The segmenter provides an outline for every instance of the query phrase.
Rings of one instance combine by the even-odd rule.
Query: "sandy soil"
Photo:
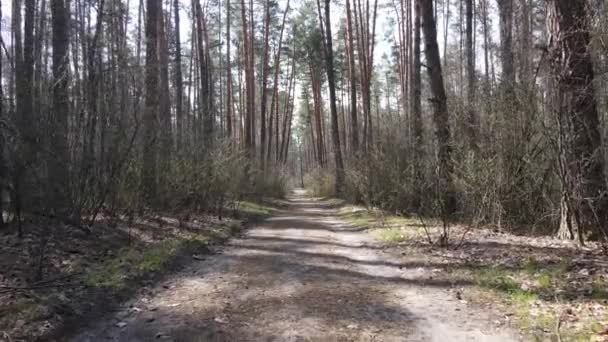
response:
[[[493,314],[476,310],[454,296],[449,284],[436,280],[422,268],[409,268],[402,265],[375,243],[366,232],[349,226],[335,216],[335,212],[327,202],[305,198],[301,191],[296,191],[289,200],[290,205],[271,218],[253,228],[243,237],[235,240],[219,253],[194,262],[170,280],[136,299],[112,316],[74,337],[72,341],[128,341],[132,342],[160,340],[175,341],[457,341],[515,341],[519,340],[517,332],[495,327]]]

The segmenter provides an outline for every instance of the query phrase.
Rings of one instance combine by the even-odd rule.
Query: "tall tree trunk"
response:
[[[476,77],[475,72],[475,68],[473,36],[474,29],[473,20],[473,0],[466,0],[466,48],[467,98],[467,130],[470,149],[477,152],[478,148],[478,120],[475,108],[475,83]]]
[[[33,57],[35,0],[25,0],[25,13],[23,29],[23,42],[21,38],[21,1],[16,0],[13,4],[13,20],[15,40],[15,56],[17,68],[15,69],[16,93],[17,128],[20,134],[20,140],[13,159],[16,163],[13,175],[14,195],[20,238],[22,234],[20,215],[24,200],[24,195],[30,190],[26,186],[27,170],[31,170],[31,164],[35,157],[35,153],[33,143],[36,136],[37,121],[32,112],[33,67],[34,61]]]
[[[357,120],[357,95],[355,62],[354,49],[354,44],[352,23],[350,1],[346,0],[347,33],[348,37],[347,51],[348,57],[349,78],[350,84],[350,105],[351,127],[351,148],[353,154],[357,154],[359,147],[358,125]]]
[[[199,0],[195,0],[196,25],[197,35],[201,89],[201,100],[202,108],[200,109],[203,120],[203,144],[205,148],[205,153],[209,153],[211,149],[213,140],[213,134],[214,130],[213,125],[214,118],[211,93],[212,80],[210,73],[210,63],[209,46],[207,36],[206,21],[206,17],[203,11]]]
[[[271,159],[272,153],[271,153],[273,137],[273,128],[274,112],[278,117],[278,102],[279,76],[281,68],[281,54],[282,50],[283,36],[287,15],[289,11],[290,7],[290,0],[288,0],[286,6],[285,11],[283,15],[279,38],[279,41],[274,64],[275,64],[275,68],[273,86],[273,92],[271,101],[270,112],[270,116],[268,130],[268,135],[267,158],[266,162],[269,163]],[[277,125],[279,120],[277,116],[276,121]],[[278,134],[278,128],[275,132],[275,134]],[[279,141],[276,141],[276,145],[278,146]],[[277,109],[275,112],[275,107]]]
[[[269,52],[270,20],[271,20],[270,9],[271,4],[270,0],[266,0],[265,7],[266,12],[265,17],[264,46],[262,64],[262,76],[260,102],[261,102],[260,121],[260,166],[263,171],[265,169],[266,143],[266,118],[267,96],[267,83],[269,68],[268,66]]]
[[[175,46],[175,74],[174,72],[176,93],[175,101],[176,119],[176,139],[177,151],[180,152],[183,146],[184,123],[183,112],[183,87],[181,51],[180,21],[179,10],[180,12],[180,4],[179,0],[174,0],[174,12],[175,34],[175,38],[174,42]]]
[[[254,153],[254,148],[252,132],[251,128],[252,126],[253,113],[252,100],[253,93],[252,88],[253,84],[251,83],[252,79],[251,58],[249,55],[253,52],[250,46],[254,42],[250,41],[249,28],[247,21],[247,15],[246,11],[245,0],[241,0],[241,13],[243,37],[243,63],[245,74],[245,112],[244,135],[245,150],[249,157],[253,157]]]
[[[6,180],[7,175],[5,154],[6,146],[6,142],[3,135],[0,134],[0,179]],[[3,208],[5,192],[6,191],[4,183],[0,183],[0,229],[4,228],[4,208]],[[5,116],[4,99],[4,95],[2,82],[0,82],[0,121],[6,120]],[[3,50],[0,46],[0,80],[2,80],[3,75],[2,71],[3,59]],[[2,18],[2,5],[0,2],[0,18]]]
[[[151,204],[156,203],[156,182],[157,174],[156,170],[157,158],[157,141],[159,110],[159,64],[157,52],[158,50],[158,26],[160,19],[160,2],[156,0],[147,0],[146,23],[145,29],[146,45],[145,86],[146,91],[145,98],[143,144],[143,160],[141,172],[142,184],[142,204],[145,203]]]
[[[161,5],[157,27],[159,32],[157,34],[158,38],[157,53],[159,57],[159,88],[159,121],[161,128],[159,131],[159,161],[158,165],[160,170],[159,175],[159,183],[164,186],[168,184],[167,176],[169,171],[172,154],[172,135],[171,112],[169,81],[169,50],[164,18],[165,14]],[[164,187],[158,195],[164,207],[165,204],[167,189]]]
[[[589,15],[587,11],[587,2],[582,0],[550,0],[547,4],[548,8],[549,54],[552,70],[559,87],[559,116],[562,130],[563,166],[565,173],[564,189],[567,201],[565,210],[567,214],[561,217],[571,217],[577,228],[574,233],[583,243],[583,234],[591,233],[604,239],[608,238],[608,195],[604,175],[604,163],[599,125],[598,113],[593,84],[594,76],[590,46]],[[558,234],[564,236],[563,227],[568,225],[561,224],[562,229]]]
[[[53,84],[53,100],[51,125],[52,123],[51,138],[54,155],[49,161],[49,170],[53,193],[54,206],[57,212],[65,214],[70,205],[69,198],[69,174],[68,131],[69,103],[68,94],[68,72],[69,68],[68,54],[69,38],[68,21],[69,15],[64,0],[52,0],[51,4],[52,24],[52,36],[53,54],[52,58]]]
[[[421,174],[423,155],[423,135],[422,110],[421,93],[422,89],[421,64],[421,15],[420,0],[414,0],[414,12],[413,43],[413,65],[411,93],[411,109],[413,124],[414,150],[415,165],[414,175],[416,180],[420,180],[422,176]],[[419,186],[415,191],[413,202],[413,208],[418,209],[420,205],[420,201],[422,194]]]
[[[250,36],[248,37],[249,43],[249,53],[248,55],[249,59],[248,63],[249,75],[250,91],[248,99],[250,103],[250,109],[249,111],[251,115],[250,120],[251,149],[252,158],[256,153],[256,124],[255,95],[256,91],[255,72],[255,33],[254,10],[254,4],[253,0],[249,0],[249,6],[250,10],[249,12]]]
[[[436,134],[438,149],[439,187],[442,211],[441,214],[442,218],[448,219],[455,209],[455,200],[452,182],[453,169],[449,117],[447,102],[441,63],[437,41],[437,34],[435,20],[433,14],[433,0],[420,0],[420,11],[422,19],[422,25],[425,41],[425,53],[428,66],[427,68],[432,96],[432,104],[434,112],[433,118],[436,128]]]
[[[232,84],[231,41],[231,4],[230,0],[226,0],[226,43],[227,47],[226,54],[226,72],[227,76],[226,81],[226,126],[227,136],[229,140],[232,144],[233,134],[233,122],[232,118],[233,114],[233,97]]]
[[[492,85],[490,71],[490,58],[489,53],[491,46],[491,41],[488,24],[488,0],[482,0],[482,21],[484,40],[484,61],[486,85],[486,94],[490,96],[493,94],[492,89]],[[486,109],[488,116],[492,111],[492,101],[486,101]]]
[[[340,141],[338,122],[337,106],[336,101],[336,96],[333,53],[333,41],[331,29],[330,10],[330,0],[325,0],[325,55],[326,67],[330,97],[331,128],[333,144],[336,173],[336,194],[341,195],[343,191],[344,179],[344,169]]]
[[[323,108],[322,98],[320,89],[321,87],[321,82],[318,67],[312,64],[312,61],[309,65],[311,79],[311,83],[313,96],[314,116],[316,135],[316,143],[318,154],[318,160],[319,166],[324,167],[326,162],[324,154],[325,147],[324,146],[324,133],[322,128],[323,116],[322,114]],[[282,140],[284,141],[284,137]]]
[[[499,17],[500,35],[501,41],[500,45],[502,73],[502,87],[507,100],[512,100],[514,96],[515,76],[512,36],[513,28],[513,0],[497,0],[499,9]]]

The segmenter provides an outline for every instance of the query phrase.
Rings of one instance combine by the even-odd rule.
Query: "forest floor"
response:
[[[272,213],[281,203],[269,200],[269,202],[257,203],[243,201],[235,204],[221,220],[212,214],[190,215],[174,215],[112,216],[107,213],[101,215],[92,227],[86,229],[39,218],[30,218],[24,226],[24,236],[19,238],[14,224],[0,231],[0,341],[25,341],[52,340],[73,331],[87,322],[102,317],[107,313],[119,310],[125,301],[146,292],[157,283],[165,281],[189,263],[197,263],[210,254],[231,236],[238,235],[246,224],[256,222]]]
[[[443,228],[440,222],[416,217],[395,216],[376,209],[367,209],[360,206],[341,204],[339,216],[354,226],[365,230],[381,244],[384,252],[394,257],[390,260],[398,263],[405,269],[415,269],[435,281],[448,283],[451,296],[462,302],[500,314],[493,318],[493,323],[500,326],[509,326],[521,332],[523,340],[538,341],[608,341],[608,257],[601,245],[591,242],[581,247],[578,242],[559,240],[545,236],[518,235],[493,227],[472,227],[460,224],[450,226],[450,244],[446,247],[436,246]]]
[[[228,246],[215,255],[188,264],[184,269],[123,305],[121,309],[73,337],[72,341],[149,341],[153,340],[190,341],[489,341],[497,342],[521,340],[519,333],[502,324],[500,311],[472,306],[456,296],[453,289],[470,284],[466,280],[455,282],[437,277],[435,272],[425,267],[426,258],[422,257],[415,263],[402,262],[400,255],[369,234],[367,227],[359,227],[349,224],[333,200],[308,199],[300,191],[288,199],[288,206],[274,213],[272,217],[256,225],[241,238],[232,240]]]

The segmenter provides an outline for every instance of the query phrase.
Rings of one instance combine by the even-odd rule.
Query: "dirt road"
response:
[[[366,232],[350,227],[336,217],[327,202],[306,199],[300,190],[289,199],[290,205],[275,216],[253,228],[242,238],[235,240],[219,254],[208,256],[204,261],[196,261],[169,281],[159,285],[153,293],[141,296],[128,308],[75,337],[72,341],[152,341],[156,340],[179,341],[489,341],[496,342],[517,341],[516,333],[506,330],[496,331],[487,314],[468,307],[448,291],[450,285],[432,279],[425,269],[404,267],[375,245]]]

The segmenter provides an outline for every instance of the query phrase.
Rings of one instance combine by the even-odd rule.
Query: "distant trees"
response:
[[[308,172],[322,177],[333,193],[397,211],[441,216],[503,226],[561,227],[551,232],[567,238],[605,237],[605,146],[606,81],[600,71],[605,67],[605,48],[593,37],[603,34],[608,22],[590,1],[488,0],[439,1],[421,0],[393,0],[389,7],[375,0],[347,0],[341,5],[312,0],[302,2],[248,1],[203,2],[199,0],[139,1],[113,0],[12,0],[12,14],[4,13],[0,56],[0,173],[3,194],[10,193],[10,211],[17,225],[43,216],[79,224],[110,208],[153,210],[188,207],[205,210],[224,200],[226,193],[257,192],[287,173]],[[391,48],[376,59],[379,39],[384,39]],[[393,26],[383,32],[377,21],[381,15]]]
[[[283,4],[267,1],[268,15],[264,21],[265,52],[258,49],[258,25],[254,20],[257,3],[227,1],[223,7],[196,0],[153,1],[59,0],[39,1],[13,0],[10,28],[1,13],[3,37],[0,49],[0,167],[2,207],[19,227],[44,217],[80,226],[92,222],[104,211],[137,211],[193,208],[197,210],[209,209],[232,196],[262,192],[283,181],[285,166],[291,152],[291,129],[296,73],[295,55],[284,46],[293,45],[291,36],[283,33],[289,22],[289,3],[284,9],[282,26],[275,25],[274,13]],[[256,65],[265,62],[266,83],[257,98],[255,89],[260,75]],[[255,141],[259,141],[260,158],[269,160],[259,181],[262,168],[244,155],[257,156]],[[256,103],[263,94],[272,97],[262,114]],[[243,24],[243,32],[232,30],[239,19]],[[239,69],[246,71],[242,81]]]
[[[346,155],[345,196],[390,209],[502,226],[560,227],[556,235],[569,238],[605,237],[606,194],[603,145],[605,101],[602,90],[606,87],[605,80],[593,72],[595,64],[604,66],[604,59],[595,57],[605,52],[592,38],[606,27],[606,20],[595,11],[596,4],[588,1],[485,0],[456,2],[452,1],[396,0],[381,15],[389,12],[396,22],[391,31],[383,33],[393,45],[392,55],[374,63],[371,54],[375,37],[373,21],[374,3],[349,0],[344,3],[343,29],[345,38],[339,41],[344,60],[338,69],[346,80],[340,90],[349,96],[338,98],[339,113],[349,113],[338,124],[344,132],[345,150],[356,153]],[[316,156],[318,165],[327,168],[323,160],[323,116],[311,115],[302,121],[311,125],[305,132],[303,154]],[[358,139],[362,134],[364,142],[372,135],[375,147],[357,152]],[[434,127],[435,135],[427,135],[428,127]],[[444,35],[437,38],[438,24]],[[494,42],[495,31],[500,39]],[[318,176],[324,183],[327,176]],[[322,124],[315,129],[316,120]]]

